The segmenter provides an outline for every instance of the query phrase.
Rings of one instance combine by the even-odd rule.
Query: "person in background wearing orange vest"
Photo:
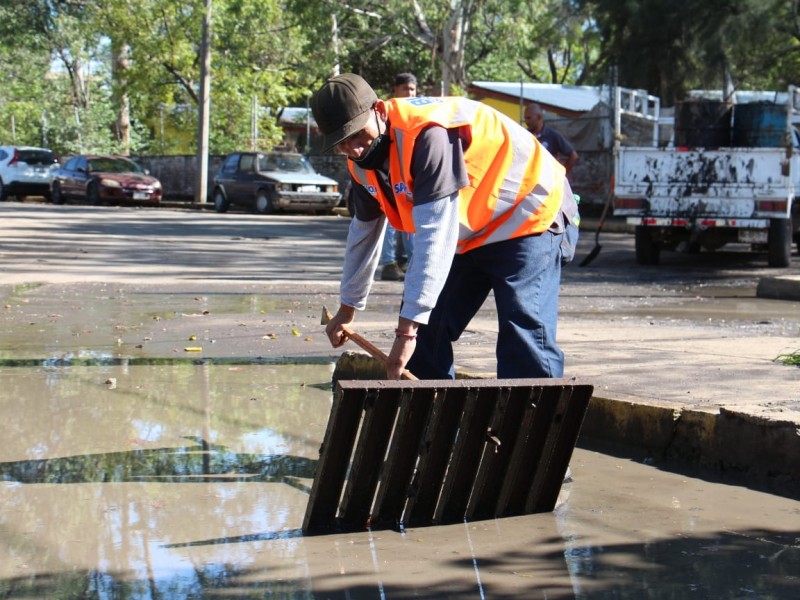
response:
[[[381,269],[381,280],[400,281],[404,280],[404,272],[399,264],[398,258],[402,250],[406,253],[406,267],[413,253],[413,234],[399,232],[393,228],[391,224],[387,222],[379,265]],[[395,78],[391,97],[397,98],[410,97],[417,97],[417,81],[416,76],[410,73],[400,73]]]
[[[497,378],[563,377],[564,356],[556,341],[559,289],[562,265],[572,259],[577,238],[577,208],[562,166],[521,125],[488,106],[462,97],[423,97],[380,100],[370,85],[360,76],[350,73],[328,79],[312,97],[312,113],[324,137],[324,145],[346,155],[354,186],[355,214],[348,233],[340,292],[340,307],[325,329],[333,347],[340,347],[348,338],[342,326],[352,322],[357,310],[364,310],[378,263],[385,218],[398,230],[415,233],[414,257],[406,274],[400,311],[387,367],[388,379],[399,379],[405,367],[421,379],[454,378],[455,369],[453,345],[492,291],[498,315],[499,330],[496,348]]]

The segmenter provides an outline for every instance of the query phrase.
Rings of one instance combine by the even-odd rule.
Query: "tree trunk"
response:
[[[130,99],[128,93],[127,77],[130,66],[130,46],[123,43],[114,45],[112,52],[112,71],[114,83],[113,87],[117,112],[116,127],[117,139],[120,144],[120,153],[126,156],[130,154],[131,135],[130,110]]]
[[[469,0],[451,0],[449,4],[450,15],[442,32],[442,86],[444,95],[451,95],[453,85],[463,86],[465,79],[465,43],[469,26]]]

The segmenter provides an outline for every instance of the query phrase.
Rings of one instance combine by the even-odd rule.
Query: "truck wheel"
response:
[[[64,204],[65,200],[65,197],[62,192],[60,185],[57,181],[54,181],[52,185],[52,190],[50,194],[50,199],[53,204],[60,205]]]
[[[789,219],[771,219],[768,235],[768,266],[776,268],[785,268],[790,266],[791,260],[792,240],[791,223]]]
[[[644,226],[637,226],[635,229],[635,250],[637,263],[643,265],[658,265],[660,261],[660,245],[654,238],[652,228]]]
[[[88,186],[86,192],[86,198],[89,205],[95,206],[99,206],[101,203],[99,190],[97,182],[91,182]]]
[[[221,189],[217,188],[214,192],[213,199],[215,211],[219,213],[225,213],[229,208],[230,204],[228,199],[222,191]]]

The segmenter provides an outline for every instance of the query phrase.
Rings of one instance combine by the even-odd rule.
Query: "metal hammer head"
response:
[[[332,318],[332,314],[330,312],[327,308],[328,307],[323,306],[322,309],[321,319],[320,324],[323,325],[327,325]]]

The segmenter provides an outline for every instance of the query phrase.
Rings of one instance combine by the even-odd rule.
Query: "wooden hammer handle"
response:
[[[381,350],[361,335],[354,331],[346,325],[342,324],[341,327],[345,334],[355,343],[375,358],[381,361],[384,365],[388,365],[388,356]],[[401,374],[401,379],[414,380],[419,379],[405,368]],[[326,307],[324,310],[327,320],[330,321],[333,317]]]

